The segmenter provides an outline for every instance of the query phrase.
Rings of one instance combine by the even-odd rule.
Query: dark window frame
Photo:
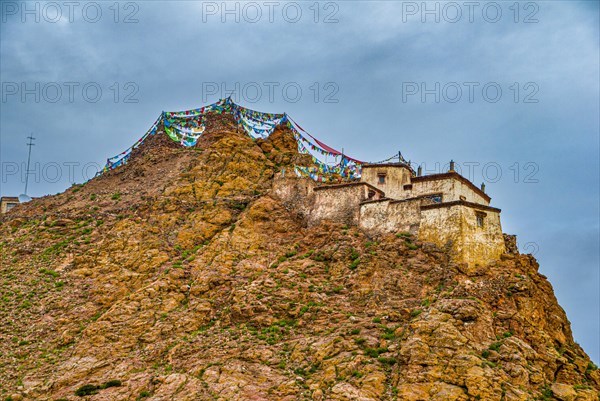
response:
[[[431,194],[423,195],[422,198],[425,199],[432,201],[434,203],[443,203],[443,194],[441,193],[433,193],[435,194]]]
[[[485,227],[485,223],[486,213],[477,211],[475,212],[476,218],[476,223],[477,227],[483,228]]]

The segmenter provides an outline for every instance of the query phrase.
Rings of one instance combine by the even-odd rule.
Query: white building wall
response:
[[[458,201],[463,196],[466,201],[485,205],[489,205],[489,200],[485,198],[475,191],[470,186],[458,179],[454,178],[450,178],[446,179],[421,181],[416,181],[412,183],[411,197],[415,197],[437,193],[443,193],[443,202]]]

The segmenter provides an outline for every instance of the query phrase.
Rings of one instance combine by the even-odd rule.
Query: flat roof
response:
[[[314,191],[320,190],[331,189],[335,189],[343,187],[358,186],[364,185],[373,190],[381,194],[381,195],[385,195],[385,193],[381,190],[377,188],[370,184],[360,181],[362,182],[345,183],[341,184],[323,185],[315,187],[314,186]]]
[[[459,201],[454,201],[430,204],[421,206],[421,210],[435,209],[440,208],[447,208],[455,206],[465,206],[470,208],[483,210],[500,213],[501,209],[489,206],[461,200],[457,200]]]
[[[412,171],[413,171],[411,167],[407,164],[405,163],[397,162],[395,163],[383,163],[379,164],[375,163],[371,163],[363,164],[362,168],[379,167],[401,167],[406,168]]]
[[[19,202],[19,201],[18,197],[2,197],[1,196],[0,201],[15,201]]]

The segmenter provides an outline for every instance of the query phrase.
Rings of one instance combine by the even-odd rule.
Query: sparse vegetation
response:
[[[415,244],[411,242],[407,242],[406,244],[408,248],[408,249],[413,250],[415,250],[419,248],[418,245]]]
[[[414,318],[419,316],[423,311],[420,309],[415,309],[411,311],[411,317]]]
[[[51,400],[66,393],[69,400],[126,398],[141,401],[154,397],[173,398],[171,391],[199,390],[197,397],[310,399],[319,388],[322,398],[335,397],[333,387],[368,389],[373,398],[394,401],[407,395],[406,372],[443,374],[449,383],[460,383],[467,368],[473,375],[485,370],[486,382],[493,383],[493,395],[501,400],[499,381],[506,381],[505,399],[518,388],[528,400],[539,396],[543,378],[532,372],[551,373],[544,352],[546,338],[555,338],[555,322],[566,338],[568,324],[551,296],[538,301],[549,286],[537,276],[535,260],[514,254],[472,274],[453,261],[450,253],[407,232],[373,235],[357,226],[348,227],[336,223],[308,224],[296,208],[284,204],[274,195],[271,179],[277,163],[286,168],[296,160],[284,150],[285,135],[273,141],[238,142],[231,140],[220,135],[202,138],[203,142],[217,140],[218,152],[180,152],[176,157],[194,157],[177,164],[186,173],[178,176],[160,166],[161,174],[172,174],[167,183],[150,170],[158,160],[144,151],[132,166],[142,167],[140,175],[111,173],[96,182],[117,183],[105,188],[93,182],[67,203],[67,198],[45,198],[46,212],[28,210],[24,218],[0,219],[0,323],[6,336],[0,351],[0,400],[8,400],[13,389],[30,387],[31,378],[56,385],[42,396]],[[577,391],[596,389],[596,366],[568,339],[556,343],[558,360]],[[506,318],[515,301],[527,302],[527,309],[517,305],[521,317]],[[522,367],[531,373],[531,383],[511,376]],[[253,171],[237,184],[233,168]],[[214,380],[237,393],[216,394]],[[260,146],[271,149],[271,160],[264,164]],[[71,365],[74,357],[89,355],[95,359]],[[232,154],[227,163],[213,162],[215,156]],[[524,314],[541,310],[540,305],[548,310],[532,319]],[[511,300],[503,297],[507,290],[520,294]],[[466,393],[471,389],[447,387],[451,392]],[[70,369],[63,387],[64,366]],[[241,381],[253,387],[250,396]],[[215,177],[228,183],[219,188]],[[524,288],[508,287],[513,280]],[[125,182],[135,176],[135,186]],[[143,180],[158,180],[146,186]]]

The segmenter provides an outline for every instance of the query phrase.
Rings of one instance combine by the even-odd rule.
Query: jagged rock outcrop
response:
[[[508,252],[497,263],[471,271],[452,263],[446,251],[402,233],[371,238],[356,228],[329,222],[309,227],[293,203],[283,202],[273,190],[274,177],[305,161],[297,152],[290,132],[281,127],[266,140],[254,141],[239,131],[230,115],[208,117],[207,131],[195,148],[183,149],[159,134],[135,151],[128,165],[58,195],[41,198],[20,206],[1,218],[0,317],[0,393],[4,400],[344,400],[598,400],[600,374],[583,350],[573,340],[569,322],[533,257]]]

